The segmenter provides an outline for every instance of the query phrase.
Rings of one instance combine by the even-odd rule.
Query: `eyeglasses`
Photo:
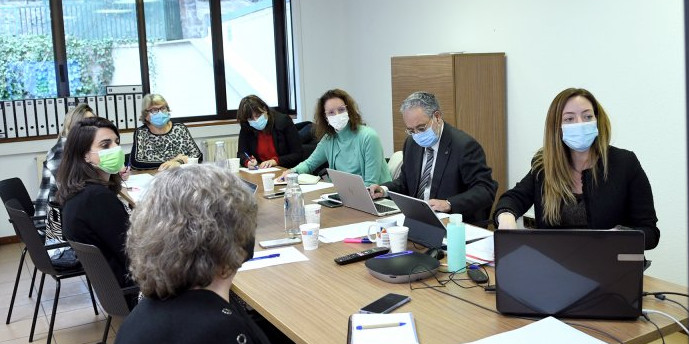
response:
[[[416,126],[418,127],[412,129],[408,128],[405,129],[405,131],[407,135],[411,135],[426,132],[424,131],[428,130],[433,121],[433,118],[432,118],[423,126]]]
[[[161,106],[163,107],[151,108],[146,110],[146,112],[150,114],[154,114],[162,111],[166,111],[168,110],[167,106]]]
[[[346,105],[343,105],[333,110],[327,111],[325,113],[326,116],[332,116],[337,114],[341,114],[347,111]]]

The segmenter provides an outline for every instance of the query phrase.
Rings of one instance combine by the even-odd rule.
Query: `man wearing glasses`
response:
[[[473,223],[487,220],[495,197],[498,183],[491,178],[491,168],[487,166],[484,152],[480,144],[472,137],[466,133],[445,123],[442,119],[442,114],[435,96],[426,92],[415,92],[404,100],[400,108],[408,137],[405,141],[403,149],[403,163],[400,175],[396,180],[379,185],[370,185],[370,191],[372,198],[386,197],[389,190],[425,200],[436,211],[462,214],[464,222]]]

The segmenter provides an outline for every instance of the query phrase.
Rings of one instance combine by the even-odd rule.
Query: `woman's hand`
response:
[[[514,215],[511,213],[507,211],[506,211],[499,214],[497,219],[498,223],[498,229],[517,229],[516,219]]]
[[[250,158],[252,159],[247,160],[247,165],[246,167],[250,169],[255,169],[257,165],[258,164],[256,159],[254,158]]]
[[[276,181],[282,182],[286,180],[286,176],[291,173],[297,173],[291,169],[288,169],[284,171],[280,177],[278,177]]]
[[[130,166],[126,166],[122,169],[121,169],[119,173],[121,178],[123,181],[127,181],[129,177],[131,174],[131,168]]]
[[[275,159],[269,159],[271,160],[263,161],[259,166],[259,168],[263,169],[264,168],[269,168],[277,165],[277,161],[273,160]]]
[[[178,167],[182,165],[182,164],[179,160],[173,159],[163,163],[159,166],[158,171],[162,171],[173,167]]]

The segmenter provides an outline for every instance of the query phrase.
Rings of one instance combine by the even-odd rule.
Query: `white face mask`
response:
[[[326,116],[328,122],[335,130],[339,132],[340,131],[347,125],[349,121],[349,117],[347,112],[342,112],[344,113],[334,115],[332,116]]]

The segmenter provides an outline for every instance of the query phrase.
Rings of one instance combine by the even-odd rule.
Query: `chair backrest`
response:
[[[13,178],[7,179],[0,181],[0,198],[4,204],[5,203],[13,199],[17,200],[20,206],[18,209],[22,210],[28,214],[28,216],[34,216],[35,212],[35,209],[33,205],[32,200],[25,186],[20,178],[15,177]]]
[[[53,265],[46,249],[45,245],[38,232],[33,222],[26,213],[21,208],[21,204],[15,199],[11,199],[5,203],[5,207],[19,237],[25,245],[34,264],[41,272],[52,275],[57,275],[59,274]]]
[[[95,246],[71,241],[68,241],[75,252],[85,271],[97,295],[99,300],[105,311],[112,316],[127,316],[130,312],[124,293],[116,277],[99,248]]]
[[[401,151],[396,151],[390,158],[388,162],[388,168],[390,173],[393,180],[397,178],[400,174],[403,161],[403,152]]]

